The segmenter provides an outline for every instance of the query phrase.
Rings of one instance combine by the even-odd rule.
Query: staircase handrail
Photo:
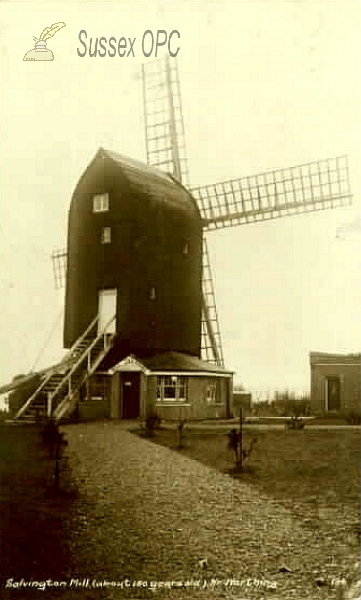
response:
[[[47,377],[44,378],[42,382],[28,399],[21,407],[18,411],[15,416],[15,419],[19,418],[26,410],[30,405],[38,394],[48,382],[54,373],[50,372]]]
[[[85,372],[84,376],[80,378],[80,379],[71,391],[69,395],[69,392],[59,403],[54,410],[54,417],[58,420],[62,418],[67,409],[66,404],[71,401],[73,395],[78,391],[81,386],[86,380],[90,373],[91,375],[99,363],[99,356],[101,355],[103,359],[104,355],[109,348],[105,348],[97,357],[92,366],[89,373]],[[92,346],[96,345],[101,336],[99,336]],[[114,338],[115,334],[111,334],[111,342]],[[100,334],[104,336],[104,333]]]
[[[92,343],[85,348],[83,353],[81,354],[79,358],[73,365],[66,376],[63,378],[51,395],[49,401],[52,402],[55,397],[64,385],[71,377],[71,376],[75,371],[81,364],[91,350],[106,332],[106,331],[109,326],[116,318],[116,314],[114,314],[112,318],[107,323],[104,328],[92,342]]]
[[[99,315],[97,314],[93,320],[89,325],[87,328],[80,337],[76,339],[76,340],[67,353],[61,362],[64,363],[70,361],[72,357],[72,354],[76,348],[87,336],[99,320]]]

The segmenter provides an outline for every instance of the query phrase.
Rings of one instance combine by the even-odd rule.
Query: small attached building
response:
[[[129,355],[111,368],[106,375],[102,374],[103,388],[97,387],[97,395],[90,394],[79,401],[79,418],[106,417],[116,419],[145,419],[147,415],[156,413],[163,420],[197,420],[217,418],[228,418],[232,416],[233,373],[218,366],[213,365],[187,354],[170,351],[158,354],[152,357],[140,359],[133,355]]]
[[[335,354],[316,352],[310,352],[310,358],[311,380],[311,410],[313,414],[337,413],[361,411],[361,354]]]

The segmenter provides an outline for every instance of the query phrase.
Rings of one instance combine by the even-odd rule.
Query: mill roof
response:
[[[116,152],[102,148],[100,148],[99,153],[109,158],[120,165],[124,169],[135,172],[133,174],[146,174],[149,176],[156,177],[168,183],[174,184],[173,178],[167,173],[153,166],[142,163],[142,162]]]
[[[128,180],[133,189],[146,193],[148,197],[156,199],[162,198],[166,201],[168,205],[172,204],[179,209],[182,206],[188,210],[194,210],[200,218],[200,213],[198,205],[196,201],[187,189],[172,175],[161,170],[161,169],[107,149],[100,148],[97,153],[94,160],[101,159],[106,159],[112,161],[122,172]]]

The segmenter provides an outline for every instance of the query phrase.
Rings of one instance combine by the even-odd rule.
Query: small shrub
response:
[[[46,421],[41,434],[43,445],[47,448],[51,458],[54,462],[54,485],[57,490],[59,487],[60,462],[63,457],[64,450],[68,443],[65,439],[64,433],[60,432],[58,424],[51,418]]]
[[[179,440],[178,441],[178,449],[183,449],[184,447],[184,427],[186,423],[186,422],[183,418],[179,423],[177,427],[178,431]]]
[[[297,415],[292,415],[291,418],[286,421],[285,424],[286,429],[299,430],[300,430],[304,429],[305,425],[303,421],[302,417],[301,417]]]
[[[250,457],[252,451],[254,446],[257,442],[257,438],[253,438],[251,441],[248,449],[243,448],[243,437],[234,427],[228,434],[228,448],[233,450],[234,454],[235,470],[242,470],[243,466],[243,462]]]
[[[0,410],[0,422],[3,422],[7,420],[9,416],[9,413],[5,410]]]
[[[234,451],[234,457],[235,465],[239,465],[239,456],[238,452],[240,439],[237,431],[234,427],[228,434],[228,448]]]
[[[155,413],[150,413],[146,418],[145,426],[146,434],[149,437],[153,437],[155,434],[156,429],[159,428],[161,421],[160,417]]]
[[[359,411],[355,409],[354,410],[350,410],[345,412],[343,416],[347,424],[354,425],[360,425],[361,423],[361,413],[360,409]]]

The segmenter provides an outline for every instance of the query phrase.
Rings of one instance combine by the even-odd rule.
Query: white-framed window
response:
[[[111,242],[111,227],[103,227],[101,233],[101,243],[104,244],[110,244]]]
[[[105,212],[109,210],[109,195],[108,193],[105,193],[101,194],[97,194],[93,196],[93,212]]]
[[[184,376],[166,375],[157,375],[157,402],[188,402],[188,377]]]
[[[209,382],[207,385],[207,402],[210,403],[214,403],[216,402],[217,394],[217,387],[216,382]]]
[[[219,380],[215,379],[211,380],[208,380],[207,385],[207,403],[210,404],[223,404],[220,391],[220,384]]]

